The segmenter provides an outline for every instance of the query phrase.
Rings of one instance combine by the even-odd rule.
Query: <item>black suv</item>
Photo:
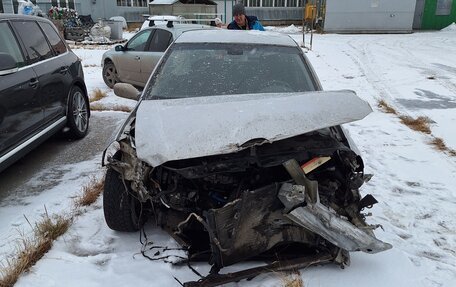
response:
[[[7,14],[0,14],[0,172],[2,170],[36,146],[55,133],[63,129],[67,129],[67,134],[74,138],[82,138],[87,134],[90,114],[89,105],[81,61],[70,49],[62,38],[53,24],[47,19],[31,16]]]

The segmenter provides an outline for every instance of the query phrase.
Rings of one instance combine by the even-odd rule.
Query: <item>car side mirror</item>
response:
[[[122,45],[118,45],[116,46],[115,47],[115,51],[121,52],[126,50],[124,46]]]
[[[128,99],[137,100],[138,100],[141,94],[133,85],[126,83],[116,83],[114,86],[114,94],[117,96]]]
[[[1,76],[17,72],[18,70],[17,64],[15,60],[11,55],[4,53],[0,53],[0,76]]]

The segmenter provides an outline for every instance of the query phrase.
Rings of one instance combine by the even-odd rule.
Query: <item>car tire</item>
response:
[[[108,62],[104,64],[102,73],[103,79],[105,83],[108,87],[113,88],[115,84],[119,82],[117,71],[116,67],[115,67],[114,63],[110,62]]]
[[[111,168],[107,169],[105,180],[103,198],[103,207],[105,220],[109,228],[113,230],[125,232],[133,232],[139,230],[144,225],[146,216],[145,215],[145,211],[141,202],[133,196],[130,186],[130,182],[128,181],[123,182],[119,173]]]
[[[70,92],[68,100],[67,125],[69,129],[69,133],[72,138],[83,138],[87,134],[89,125],[89,103],[87,98],[84,94],[81,88],[73,86]]]

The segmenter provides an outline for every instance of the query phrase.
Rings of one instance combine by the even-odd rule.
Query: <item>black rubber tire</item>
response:
[[[69,134],[71,138],[75,138],[77,139],[85,137],[88,131],[89,127],[89,121],[90,111],[89,102],[82,89],[76,86],[73,86],[70,92],[68,100],[67,125],[69,129]]]
[[[133,232],[139,230],[144,225],[146,216],[145,215],[145,211],[141,202],[132,196],[132,192],[130,189],[130,182],[125,181],[128,190],[126,190],[122,180],[120,174],[109,167],[106,174],[104,187],[103,200],[104,217],[107,224],[112,230],[127,232]]]
[[[108,62],[104,64],[102,73],[103,79],[105,83],[109,88],[113,88],[115,84],[119,82],[119,81],[116,68],[113,62]]]

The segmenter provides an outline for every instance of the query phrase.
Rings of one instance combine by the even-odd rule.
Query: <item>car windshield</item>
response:
[[[184,44],[175,44],[167,54],[157,70],[144,94],[144,99],[160,99],[194,97],[220,95],[270,93],[293,92],[299,92],[315,90],[316,84],[312,81],[311,74],[302,55],[298,48],[268,45],[253,45],[208,43],[186,43]]]

